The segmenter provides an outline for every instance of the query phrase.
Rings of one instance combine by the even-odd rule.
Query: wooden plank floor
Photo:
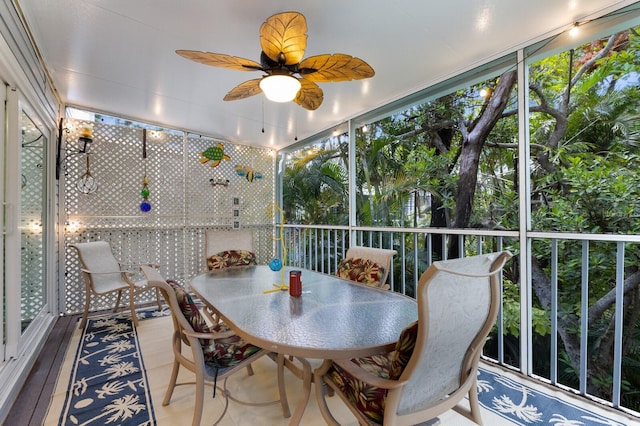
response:
[[[64,358],[67,347],[78,323],[79,315],[72,315],[59,317],[46,341],[44,346],[7,417],[7,424],[12,424],[24,426],[41,425],[46,415],[50,399],[55,387],[57,376]]]

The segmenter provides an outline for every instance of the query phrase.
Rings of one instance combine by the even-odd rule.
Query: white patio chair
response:
[[[420,278],[417,291],[418,321],[407,327],[401,334],[394,351],[356,359],[326,360],[314,373],[317,397],[321,412],[326,422],[332,425],[338,424],[331,414],[325,400],[328,387],[337,393],[361,424],[412,425],[429,421],[452,408],[481,425],[481,420],[477,392],[477,369],[484,343],[496,319],[500,301],[499,286],[500,273],[505,263],[512,255],[508,251],[433,263]],[[469,395],[469,411],[457,404]]]
[[[102,295],[117,292],[117,298],[113,313],[118,311],[123,290],[129,290],[129,306],[133,322],[137,327],[137,318],[135,310],[134,298],[138,293],[149,290],[146,280],[132,281],[131,278],[136,271],[123,270],[122,266],[134,266],[121,264],[115,258],[108,242],[104,241],[89,242],[70,245],[77,251],[85,284],[85,303],[80,328],[85,328],[91,303],[91,294]],[[155,291],[158,308],[162,308],[158,290],[150,289]]]

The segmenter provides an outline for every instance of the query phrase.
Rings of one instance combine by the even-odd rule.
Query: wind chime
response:
[[[150,193],[148,186],[149,181],[148,180],[146,172],[147,158],[146,145],[146,129],[143,129],[143,148],[142,152],[143,162],[143,167],[144,175],[142,181],[142,188],[140,193],[143,199],[140,205],[140,210],[145,213],[149,212],[151,209],[151,205],[148,200]]]

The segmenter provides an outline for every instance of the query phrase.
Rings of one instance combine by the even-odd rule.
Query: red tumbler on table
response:
[[[290,296],[297,297],[301,296],[302,290],[301,275],[301,271],[297,270],[293,270],[295,271],[290,271],[289,278],[289,288]]]

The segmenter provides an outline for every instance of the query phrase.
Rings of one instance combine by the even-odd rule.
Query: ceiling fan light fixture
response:
[[[242,71],[259,71],[265,73],[263,77],[248,80],[231,89],[224,97],[225,101],[241,100],[262,93],[270,100],[277,102],[294,102],[309,111],[315,110],[322,104],[324,95],[317,82],[335,82],[357,80],[373,77],[375,73],[371,66],[361,59],[341,53],[322,54],[304,58],[307,39],[307,25],[305,16],[298,12],[282,12],[269,17],[260,27],[260,62],[226,54],[189,50],[176,50],[177,54],[187,59],[207,65]]]
[[[299,80],[289,75],[269,75],[262,79],[259,84],[260,88],[268,99],[274,102],[291,102],[296,96],[301,87],[301,84]]]

